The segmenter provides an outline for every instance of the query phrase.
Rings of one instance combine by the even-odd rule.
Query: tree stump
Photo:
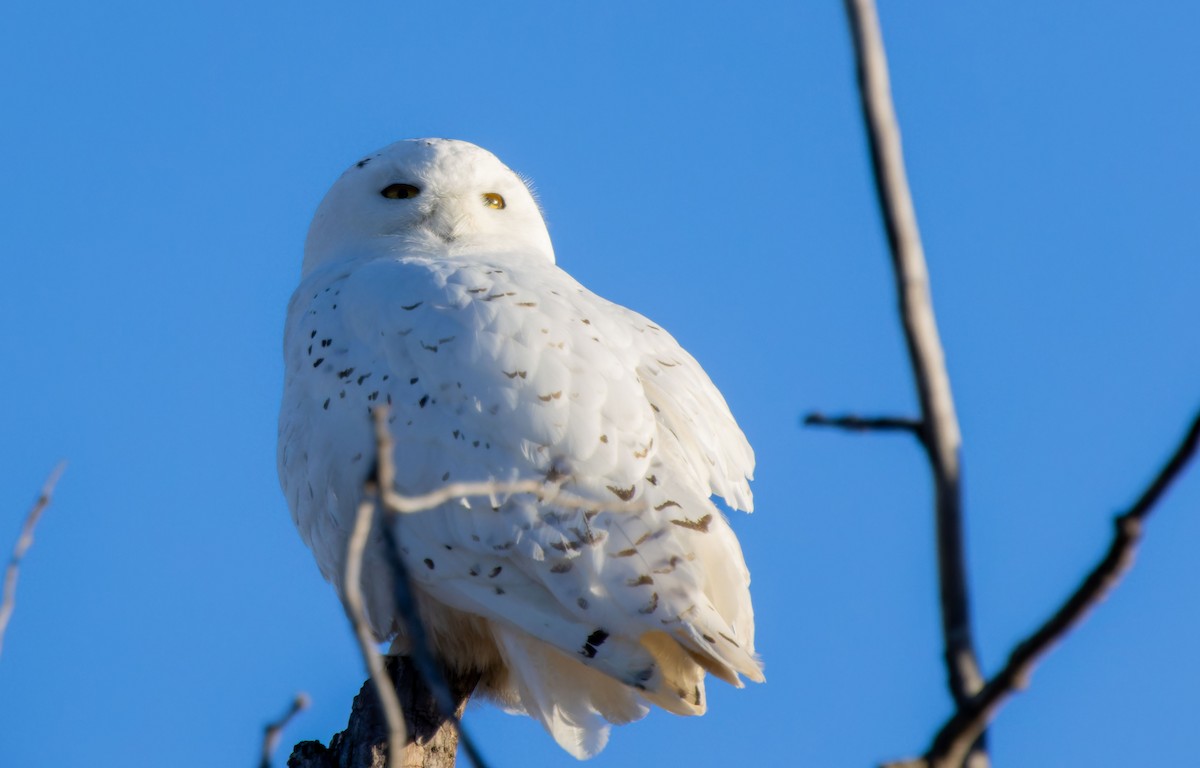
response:
[[[402,768],[454,768],[459,735],[451,722],[441,714],[429,690],[406,657],[387,657],[384,664],[395,687],[405,716],[408,740],[401,757]],[[304,741],[296,744],[287,762],[288,768],[387,768],[389,751],[387,725],[372,682],[368,678],[354,700],[347,728],[330,739],[328,747],[317,741]],[[467,702],[479,679],[478,673],[462,674],[442,669],[456,702],[455,718],[461,718]]]

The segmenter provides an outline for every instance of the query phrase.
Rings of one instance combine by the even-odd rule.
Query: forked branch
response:
[[[482,756],[457,717],[459,703],[443,671],[441,663],[428,643],[407,567],[401,554],[397,531],[400,515],[432,509],[463,494],[445,496],[435,493],[415,498],[407,498],[395,493],[394,445],[389,426],[389,410],[385,405],[372,410],[377,451],[377,474],[380,498],[385,512],[382,529],[385,551],[393,579],[393,600],[408,639],[409,656],[418,674],[429,689],[443,716],[457,730],[461,747],[476,768],[487,768]],[[486,484],[479,495],[492,495],[506,492]],[[401,754],[396,747],[399,734],[392,726],[392,756]],[[381,682],[390,689],[390,682],[384,674],[382,681],[376,678],[376,686],[382,695]],[[393,724],[389,713],[389,727]]]
[[[889,243],[903,329],[921,407],[920,434],[929,459],[934,483],[942,629],[949,689],[958,706],[980,691],[982,683],[972,632],[964,551],[959,457],[961,438],[942,347],[933,311],[926,263],[904,164],[899,130],[891,96],[887,62],[874,0],[845,0],[854,44],[861,105],[867,129],[874,180]],[[987,764],[982,742],[973,765]]]
[[[904,169],[898,129],[890,95],[886,60],[874,0],[845,0],[853,34],[862,106],[868,130],[875,185],[886,226],[905,336],[921,406],[921,419],[915,422],[904,418],[809,415],[805,424],[855,430],[915,431],[926,450],[935,479],[940,591],[949,686],[956,702],[956,713],[945,723],[922,758],[889,764],[887,768],[953,768],[987,765],[984,732],[1002,704],[1027,679],[1037,661],[1115,586],[1132,561],[1146,518],[1195,453],[1200,439],[1200,415],[1193,421],[1187,435],[1155,479],[1130,510],[1115,519],[1115,534],[1108,551],[1075,591],[1047,621],[1012,651],[1004,667],[986,683],[982,679],[972,639],[962,529],[962,510],[959,465],[960,434],[929,293],[927,271]]]
[[[262,744],[262,752],[260,762],[260,768],[271,768],[271,758],[277,746],[283,731],[295,716],[310,706],[310,700],[307,694],[302,692],[295,696],[288,709],[280,718],[264,727],[264,734]]]
[[[1025,684],[1038,661],[1114,588],[1132,564],[1147,519],[1170,486],[1183,472],[1196,453],[1200,438],[1200,413],[1192,422],[1184,438],[1155,478],[1130,509],[1116,518],[1114,536],[1105,555],[1057,610],[1031,635],[1016,645],[1003,668],[989,680],[979,693],[963,704],[939,731],[925,756],[915,760],[890,764],[889,768],[948,768],[959,765],[971,744],[993,718],[1008,697]]]

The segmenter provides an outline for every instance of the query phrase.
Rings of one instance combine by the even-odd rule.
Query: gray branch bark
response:
[[[956,713],[943,725],[923,757],[888,764],[888,768],[978,768],[989,764],[984,739],[987,727],[1008,697],[1025,683],[1037,661],[1067,633],[1114,587],[1132,562],[1147,516],[1196,452],[1200,436],[1200,415],[1193,422],[1186,436],[1157,477],[1130,510],[1116,519],[1114,537],[1107,553],[1069,597],[1039,629],[1015,647],[1003,668],[985,684],[973,645],[963,540],[959,429],[929,293],[928,275],[902,158],[899,131],[891,99],[886,59],[874,0],[845,0],[853,36],[862,106],[868,132],[875,183],[890,246],[904,331],[921,405],[921,418],[915,422],[906,418],[810,415],[804,423],[858,431],[907,431],[916,433],[928,456],[935,483],[939,579],[948,684],[956,704]]]
[[[960,457],[961,435],[932,304],[927,267],[905,169],[898,125],[891,96],[887,61],[874,0],[845,0],[853,37],[862,110],[867,127],[875,186],[887,233],[905,338],[921,407],[920,436],[930,463],[935,491],[935,516],[942,627],[948,687],[957,706],[961,706],[982,689],[983,681],[973,639],[963,529]],[[983,730],[968,765],[981,767],[988,765]]]

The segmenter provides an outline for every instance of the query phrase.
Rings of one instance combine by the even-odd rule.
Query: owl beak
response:
[[[438,197],[425,220],[426,226],[431,233],[446,243],[453,243],[471,231],[470,218],[461,202],[457,198],[447,197]]]

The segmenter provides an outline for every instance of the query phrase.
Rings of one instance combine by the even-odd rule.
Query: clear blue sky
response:
[[[0,379],[0,546],[6,550],[41,479],[62,456],[71,462],[24,569],[19,602],[0,661],[0,765],[159,765],[252,765],[263,725],[300,689],[315,701],[285,739],[325,738],[342,727],[364,672],[339,606],[294,532],[274,474],[282,322],[312,210],[344,166],[396,138],[436,135],[476,141],[536,181],[562,266],[595,291],[657,319],[707,366],[758,452],[757,513],[735,519],[751,569],[768,684],[738,691],[714,682],[707,717],[687,720],[659,713],[617,732],[594,766],[737,765],[822,766],[863,766],[917,752],[949,709],[939,659],[929,486],[918,448],[900,436],[848,436],[798,427],[808,409],[910,414],[914,403],[868,171],[840,2],[682,3],[544,3],[22,3],[9,7],[0,34],[0,125],[3,375]],[[883,16],[900,118],[965,440],[970,561],[981,650],[990,671],[1074,584],[1107,545],[1111,519],[1149,480],[1200,403],[1200,55],[1197,5],[1128,3],[887,4]],[[1040,669],[993,729],[997,766],[1178,765],[1194,760],[1200,660],[1200,472],[1192,471],[1160,509],[1130,578]],[[467,716],[495,767],[574,764],[534,723],[481,706]]]

